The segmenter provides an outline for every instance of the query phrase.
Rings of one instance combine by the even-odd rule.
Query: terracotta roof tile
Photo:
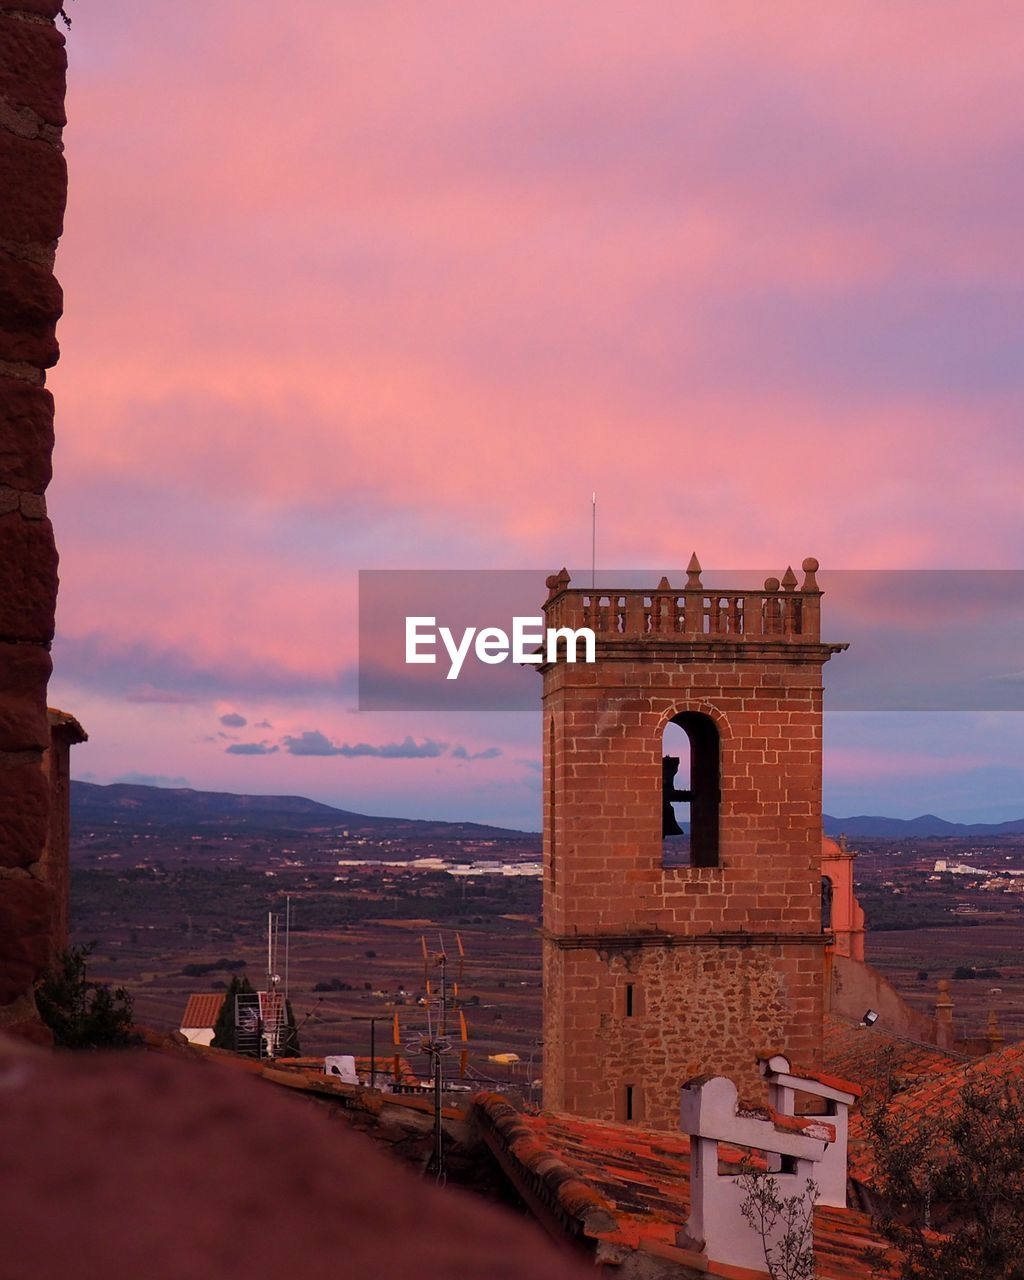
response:
[[[682,1261],[685,1252],[676,1244],[689,1216],[689,1137],[545,1112],[535,1114],[520,1112],[501,1094],[479,1094],[473,1103],[483,1128],[501,1142],[507,1154],[531,1177],[545,1186],[564,1213],[579,1220],[584,1236]],[[819,1207],[815,1212],[816,1253],[820,1280],[866,1280],[873,1275],[867,1251],[883,1248],[866,1215],[858,1211]],[[741,1153],[722,1147],[721,1158],[739,1163]],[[882,1270],[880,1276],[895,1274]]]
[[[945,1074],[970,1060],[961,1054],[884,1031],[877,1027],[868,1027],[830,1014],[826,1020],[824,1043],[825,1064],[828,1069],[859,1084],[866,1096],[885,1090],[890,1080],[900,1089],[921,1080]]]
[[[226,996],[222,993],[198,993],[190,996],[180,1024],[181,1028],[214,1028]]]
[[[931,1117],[951,1107],[969,1082],[983,1086],[1002,1082],[1024,1085],[1024,1042],[1018,1042],[994,1053],[971,1059],[940,1051],[948,1060],[945,1070],[939,1070],[937,1058],[931,1064],[931,1068],[914,1077],[894,1077],[895,1092],[890,1103],[891,1110],[905,1116]],[[870,1184],[874,1169],[865,1116],[858,1111],[850,1116],[850,1176],[863,1184]]]

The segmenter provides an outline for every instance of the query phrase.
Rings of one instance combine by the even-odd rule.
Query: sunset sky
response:
[[[77,714],[91,735],[73,759],[76,777],[305,795],[362,811],[539,825],[539,716],[529,713],[356,713],[356,571],[371,568],[508,568],[547,571],[590,561],[590,492],[600,494],[599,566],[682,569],[694,548],[706,564],[786,567],[816,555],[826,591],[830,569],[1021,568],[1024,381],[1024,116],[1019,109],[1024,12],[1017,4],[909,0],[901,5],[545,2],[180,0],[173,5],[73,2],[66,143],[71,195],[56,268],[66,293],[61,362],[51,375],[59,432],[50,505],[62,558],[52,702]],[[826,809],[995,821],[1024,815],[1024,714],[989,712],[837,713],[826,718]]]

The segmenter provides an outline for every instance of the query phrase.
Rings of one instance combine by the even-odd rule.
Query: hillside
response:
[[[382,838],[399,837],[425,839],[521,839],[527,833],[470,822],[452,822],[372,816],[332,807],[300,796],[265,796],[154,787],[135,784],[100,785],[81,781],[71,781],[71,820],[78,830],[87,825],[106,826],[179,828],[197,832],[265,832],[278,831],[348,833]]]

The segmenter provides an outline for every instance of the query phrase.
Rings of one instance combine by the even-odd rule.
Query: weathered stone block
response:
[[[4,191],[4,199],[0,203],[0,240],[27,243],[49,243],[58,239],[62,231],[67,185],[66,165],[63,155],[48,143],[40,140],[28,140],[0,131],[0,191]]]
[[[64,98],[67,61],[64,38],[54,26],[21,20],[7,14],[0,14],[0,95],[17,107],[28,107],[49,124],[61,126],[65,123]]]
[[[0,643],[0,751],[44,750],[49,746],[49,731],[46,713],[46,687],[52,668],[49,652],[42,646]]]
[[[30,14],[54,20],[59,14],[63,5],[63,0],[8,0],[4,7],[14,12]]]
[[[48,885],[33,879],[0,880],[0,1005],[9,1004],[23,994],[45,970],[49,962],[51,920],[53,907],[53,894]]]
[[[52,395],[43,388],[33,387],[18,379],[0,377],[0,484],[27,491],[42,492],[49,483],[52,472],[51,459],[54,440],[53,428],[54,408]]]
[[[5,766],[0,762],[0,867],[27,867],[41,858],[47,835],[49,810],[49,783],[39,762]]]
[[[0,359],[33,364],[41,368],[48,368],[56,363],[59,351],[55,333],[55,325],[63,310],[62,290],[50,271],[34,263],[15,258],[0,250]]]
[[[25,520],[19,512],[0,517],[0,641],[16,640],[48,643],[53,638],[57,580],[57,553],[49,520]]]

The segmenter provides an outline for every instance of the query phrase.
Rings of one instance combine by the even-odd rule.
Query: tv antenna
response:
[[[281,913],[269,911],[267,919],[266,991],[256,994],[255,1021],[253,1026],[253,1009],[250,1002],[237,999],[236,1023],[244,1025],[247,1031],[255,1032],[257,1040],[257,1057],[276,1058],[285,1046],[285,1041],[288,1036],[289,957],[291,911],[289,894],[286,898],[284,940],[284,979],[283,984],[278,962],[281,944]]]
[[[443,1120],[444,1066],[445,1058],[454,1051],[456,1041],[461,1045],[459,1057],[459,1077],[465,1079],[468,1066],[468,1027],[461,1005],[460,988],[463,978],[465,962],[465,951],[460,933],[454,935],[458,955],[457,975],[453,980],[449,976],[449,959],[442,934],[438,934],[438,950],[432,953],[428,947],[426,936],[421,936],[424,967],[424,1004],[427,1025],[425,1033],[421,1033],[409,1046],[410,1051],[427,1056],[434,1101],[434,1148],[424,1172],[433,1173],[437,1183],[442,1185],[446,1182]],[[401,1047],[398,1015],[396,1010],[394,1022],[394,1036],[396,1048]],[[457,1036],[449,1028],[457,1013]],[[398,1056],[396,1052],[396,1078],[398,1073]]]

